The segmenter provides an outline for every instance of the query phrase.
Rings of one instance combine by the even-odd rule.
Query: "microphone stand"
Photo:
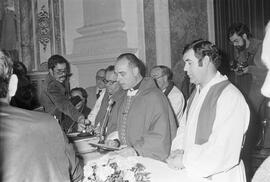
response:
[[[112,108],[115,102],[116,101],[114,101],[110,99],[108,103],[107,110],[106,108],[106,113],[104,117],[103,122],[100,129],[99,142],[97,143],[104,143],[105,137],[105,133],[107,125],[109,120],[109,116]]]

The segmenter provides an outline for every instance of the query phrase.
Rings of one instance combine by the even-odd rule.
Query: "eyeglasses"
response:
[[[67,70],[65,69],[56,69],[55,72],[58,76],[59,75],[66,74],[67,72]]]
[[[230,39],[229,44],[233,45],[237,45],[240,44],[241,40],[244,40],[240,37],[233,40],[231,40]]]
[[[96,80],[101,80],[103,83],[105,80],[105,78],[100,76],[96,76]]]
[[[153,76],[151,77],[155,80],[157,80],[162,77],[166,75],[162,75],[157,77]]]
[[[104,83],[110,85],[112,85],[118,81],[114,80],[116,81],[110,80],[108,80],[104,79]]]

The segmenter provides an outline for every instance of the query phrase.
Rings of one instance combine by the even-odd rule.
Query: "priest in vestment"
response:
[[[250,113],[249,108],[242,94],[234,85],[229,82],[227,77],[220,74],[217,69],[220,64],[220,56],[216,47],[211,42],[203,40],[199,40],[188,45],[184,51],[183,59],[185,63],[184,69],[187,73],[192,83],[196,84],[196,88],[190,97],[183,117],[181,120],[177,135],[173,142],[170,156],[167,160],[169,167],[186,172],[189,176],[204,179],[208,179],[214,182],[245,182],[246,180],[243,163],[240,159],[241,148],[243,144],[244,136],[248,128]]]
[[[117,74],[117,80],[126,93],[120,102],[116,102],[115,107],[111,114],[110,122],[118,122],[114,125],[116,126],[115,131],[108,136],[107,141],[114,139],[118,139],[121,145],[127,145],[128,147],[119,151],[119,154],[125,156],[139,156],[148,157],[159,160],[165,160],[168,156],[170,152],[171,143],[176,133],[176,122],[172,110],[166,97],[156,85],[153,79],[144,77],[145,73],[145,69],[144,64],[133,54],[127,53],[119,56],[115,65],[115,71]]]

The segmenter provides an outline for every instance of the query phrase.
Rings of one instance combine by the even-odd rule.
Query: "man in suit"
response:
[[[68,116],[74,121],[78,122],[80,127],[83,128],[85,123],[86,125],[88,121],[84,116],[75,108],[69,99],[69,89],[67,85],[68,61],[63,57],[59,55],[54,55],[49,58],[48,63],[48,68],[49,72],[47,76],[41,93],[40,102],[43,107],[44,107],[45,111],[56,117],[61,123],[63,119],[63,114]]]
[[[88,87],[85,89],[88,95],[87,106],[93,110],[94,107],[98,98],[101,97],[100,99],[102,100],[103,97],[105,92],[105,82],[104,84],[105,76],[105,69],[99,69],[96,74],[96,85],[94,86]]]
[[[91,109],[86,106],[88,96],[86,90],[81,87],[76,87],[71,90],[71,96],[70,100],[71,102],[80,113],[82,113],[86,120],[88,116],[91,110]],[[78,123],[75,121],[74,121],[69,117],[65,115],[65,118],[63,122],[62,123],[62,127],[65,133],[73,132],[77,132],[78,130]]]
[[[81,180],[83,176],[83,171],[78,159],[76,157],[72,146],[68,142],[59,125],[53,117],[46,113],[36,112],[13,107],[9,105],[11,97],[15,94],[17,87],[17,79],[16,75],[12,74],[12,61],[0,51],[0,118],[1,116],[0,125],[0,162],[0,181],[7,182],[23,181],[34,182],[67,182],[72,181],[76,182]]]
[[[107,130],[107,125],[109,131],[110,129],[111,124],[109,123],[108,123],[110,112],[116,102],[123,96],[123,92],[124,92],[117,81],[117,76],[115,72],[115,68],[114,65],[111,65],[107,67],[105,71],[105,78],[104,82],[106,86],[106,92],[102,101],[101,106],[96,118],[95,123],[95,127],[99,126],[98,127],[105,131]],[[108,110],[109,109],[109,114],[108,112],[107,114]],[[107,108],[110,107],[112,107],[111,108]]]

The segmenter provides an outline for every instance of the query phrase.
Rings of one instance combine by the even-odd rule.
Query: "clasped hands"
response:
[[[166,161],[168,165],[171,169],[180,170],[184,169],[185,168],[183,164],[183,154],[184,154],[183,150],[178,149],[173,151],[172,151],[169,156],[166,160]]]

